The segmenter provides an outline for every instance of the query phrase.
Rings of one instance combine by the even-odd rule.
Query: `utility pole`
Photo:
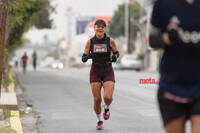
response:
[[[127,0],[125,0],[125,24],[124,22],[125,26],[124,24],[125,30],[125,43],[127,46],[126,54],[127,52],[128,54],[129,44],[129,1]]]
[[[7,10],[8,0],[0,0],[0,96],[1,94],[1,87],[2,81],[3,65],[3,60],[4,48],[5,42],[6,26]]]

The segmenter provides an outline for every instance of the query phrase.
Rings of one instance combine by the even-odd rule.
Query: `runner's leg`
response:
[[[192,133],[200,133],[200,115],[192,115],[191,117],[192,129]]]
[[[103,83],[104,93],[104,100],[105,104],[109,106],[112,102],[113,98],[112,100],[114,89],[114,82],[112,81],[107,81]]]
[[[186,120],[185,117],[180,117],[182,118],[179,118],[170,122],[166,124],[165,129],[166,129],[166,133],[185,133],[185,124]]]
[[[106,83],[105,81],[103,85],[104,89],[104,100],[105,104],[104,107],[104,111],[103,115],[105,120],[108,120],[110,116],[110,108],[109,107],[112,102],[113,98],[111,97],[113,97],[114,87],[114,82],[112,81],[106,81]]]
[[[101,97],[101,93],[102,83],[100,82],[92,82],[91,85],[92,92],[94,100],[94,110],[96,113],[98,121],[97,124],[96,129],[99,130],[103,129],[103,120],[101,112],[101,101],[102,101]]]

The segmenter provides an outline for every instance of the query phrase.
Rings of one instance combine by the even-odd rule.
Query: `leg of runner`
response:
[[[23,73],[26,74],[26,64],[23,64]]]
[[[110,111],[109,107],[112,102],[113,99],[112,99],[114,88],[114,82],[112,81],[108,81],[103,83],[104,93],[104,100],[105,104],[104,107],[104,111],[103,115],[105,120],[108,120],[110,116]]]
[[[192,133],[200,133],[200,115],[195,115],[191,116],[192,129]]]
[[[179,118],[166,124],[165,129],[166,129],[166,133],[185,133],[185,124],[186,120],[185,117],[180,117],[182,118]]]
[[[33,67],[36,72],[36,64],[34,64]]]
[[[91,83],[91,87],[94,100],[94,110],[96,113],[98,119],[98,123],[97,124],[96,129],[99,130],[103,129],[103,121],[101,113],[101,103],[102,99],[101,98],[101,93],[102,83],[98,82],[94,82],[96,83]]]
[[[35,60],[33,62],[33,67],[36,72],[36,70],[37,64]]]

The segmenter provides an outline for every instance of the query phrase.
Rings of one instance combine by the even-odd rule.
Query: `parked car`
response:
[[[63,69],[64,67],[63,63],[60,61],[57,60],[52,63],[52,68],[57,69]]]
[[[52,57],[47,57],[41,61],[39,65],[39,67],[45,68],[49,68],[52,67],[52,63],[56,60]]]
[[[137,56],[129,54],[125,54],[121,59],[120,64],[120,69],[134,69],[138,71],[140,71],[142,66],[142,62]]]

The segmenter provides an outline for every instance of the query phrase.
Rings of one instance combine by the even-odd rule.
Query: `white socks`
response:
[[[105,109],[109,109],[109,105],[106,105],[105,103]]]
[[[103,118],[101,114],[99,114],[97,115],[98,121],[103,121]]]
[[[101,114],[97,114],[98,121],[103,121],[103,118]],[[109,110],[109,105],[106,105],[105,103],[105,109]],[[108,110],[107,114],[109,112]]]

